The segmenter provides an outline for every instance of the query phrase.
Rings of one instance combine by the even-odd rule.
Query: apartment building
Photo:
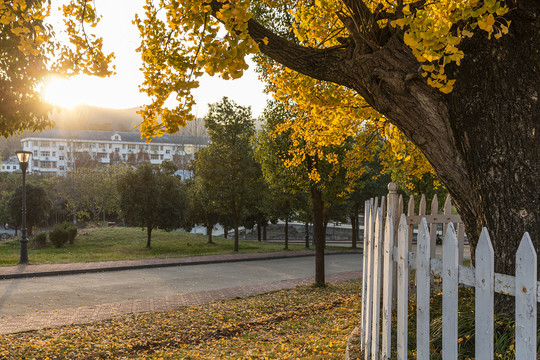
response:
[[[176,135],[165,135],[155,138],[149,143],[145,142],[138,133],[107,131],[93,131],[81,130],[77,131],[52,129],[21,140],[23,149],[32,153],[28,171],[34,173],[61,175],[65,172],[72,170],[78,165],[77,159],[86,158],[103,165],[108,165],[112,163],[135,163],[143,161],[153,164],[160,164],[166,160],[174,161],[183,170],[198,149],[207,145],[208,138]]]

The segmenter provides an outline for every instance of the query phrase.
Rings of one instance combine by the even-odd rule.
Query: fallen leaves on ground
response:
[[[360,301],[360,288],[358,280],[319,288],[306,286],[240,299],[223,301],[199,306],[183,307],[176,310],[121,317],[88,325],[73,326],[0,336],[0,359],[228,359],[343,359],[347,338],[359,321]]]

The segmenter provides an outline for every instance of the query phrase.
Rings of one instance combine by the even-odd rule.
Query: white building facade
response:
[[[20,172],[20,165],[18,161],[16,156],[12,156],[7,160],[2,162],[1,165],[0,171],[3,172]]]
[[[160,164],[167,159],[181,165],[187,165],[189,161],[197,150],[207,145],[208,138],[173,135],[166,135],[154,138],[149,144],[142,139],[138,133],[107,131],[88,131],[84,130],[76,131],[53,129],[22,139],[21,143],[24,150],[32,152],[28,171],[32,173],[59,175],[76,168],[78,159],[85,158],[102,165],[145,162],[152,164]]]

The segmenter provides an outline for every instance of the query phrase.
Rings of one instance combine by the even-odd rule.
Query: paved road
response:
[[[92,306],[104,304],[139,300],[212,290],[264,284],[279,281],[310,277],[314,275],[314,257],[298,258],[230,263],[132,270],[101,273],[43,277],[39,278],[0,280],[0,317],[8,317],[33,313]],[[361,270],[362,254],[326,255],[326,274],[332,274]]]

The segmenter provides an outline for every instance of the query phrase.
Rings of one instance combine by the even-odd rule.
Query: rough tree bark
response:
[[[538,252],[540,237],[540,181],[539,164],[540,142],[538,137],[540,120],[540,2],[535,0],[507,1],[512,9],[505,18],[512,21],[509,34],[501,38],[488,40],[485,33],[480,32],[460,45],[466,54],[460,66],[449,70],[452,77],[457,79],[453,92],[446,96],[427,84],[420,74],[420,65],[403,41],[403,32],[389,28],[377,30],[381,41],[376,49],[367,46],[360,33],[354,34],[343,46],[325,49],[302,47],[276,35],[253,19],[248,24],[249,33],[259,44],[261,52],[288,67],[311,77],[340,84],[353,89],[401,130],[416,145],[421,149],[450,193],[465,224],[473,251],[482,227],[488,227],[495,252],[495,267],[497,272],[513,274],[515,270],[515,253],[524,232],[528,231]],[[373,15],[356,3],[351,6],[353,21]]]

